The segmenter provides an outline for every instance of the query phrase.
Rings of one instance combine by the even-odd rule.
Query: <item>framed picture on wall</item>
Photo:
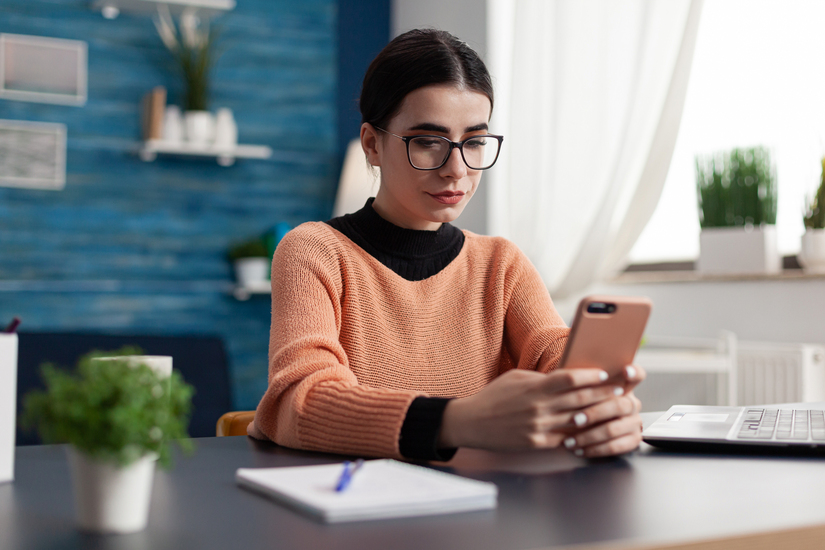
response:
[[[64,124],[8,120],[0,120],[0,186],[60,190],[65,186],[66,172],[66,140],[67,130]]]
[[[0,33],[0,98],[4,99],[74,105],[84,105],[87,97],[87,43],[82,41],[61,39],[45,37]]]

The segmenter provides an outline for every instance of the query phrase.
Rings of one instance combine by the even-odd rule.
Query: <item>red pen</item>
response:
[[[7,333],[15,333],[18,326],[20,325],[21,321],[19,317],[14,317],[10,324],[7,326],[4,332]]]

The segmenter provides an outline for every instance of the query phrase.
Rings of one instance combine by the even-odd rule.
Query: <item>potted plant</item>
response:
[[[806,200],[806,206],[803,219],[806,230],[802,237],[801,248],[798,259],[805,271],[815,273],[825,273],[825,157],[821,159],[822,169],[820,184],[813,198]]]
[[[768,149],[763,147],[744,149],[739,148],[702,157],[696,156],[696,173],[701,231],[698,270],[704,273],[775,273],[781,271],[781,258],[778,253],[775,223],[777,196],[775,168],[772,163]]]
[[[271,267],[270,256],[266,241],[261,236],[241,242],[231,247],[228,254],[230,260],[233,264],[237,284],[243,287],[251,287],[268,282]]]
[[[139,531],[146,527],[155,462],[166,468],[172,462],[170,445],[174,440],[184,450],[191,450],[192,444],[187,435],[193,388],[184,382],[176,370],[165,378],[143,362],[134,361],[137,348],[125,348],[112,353],[93,352],[80,359],[76,374],[47,364],[41,367],[46,389],[31,391],[25,398],[21,425],[36,429],[44,443],[67,443],[77,518],[81,529],[97,532],[122,533]],[[105,356],[110,360],[96,360]]]
[[[159,4],[157,13],[154,19],[157,30],[165,46],[173,55],[184,80],[185,87],[184,104],[184,119],[186,138],[188,142],[197,147],[204,148],[211,144],[215,130],[215,120],[208,108],[209,100],[210,72],[217,56],[213,48],[217,33],[208,27],[208,19],[202,19],[193,8],[185,8],[180,16],[179,33],[168,7],[164,4]]]

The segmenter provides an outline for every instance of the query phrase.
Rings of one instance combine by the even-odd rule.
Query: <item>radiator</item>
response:
[[[649,378],[635,391],[643,402],[644,410],[665,410],[674,404],[723,405],[731,402],[740,405],[825,401],[825,348],[818,345],[737,341],[728,334],[726,339],[715,340],[683,339],[667,339],[666,343],[640,349],[635,362],[647,370]],[[731,376],[735,376],[734,386],[730,387]],[[724,366],[735,363],[734,369]]]
[[[825,401],[825,349],[820,346],[805,344],[792,344],[739,342],[737,351],[738,383],[738,404],[745,405],[780,403]]]

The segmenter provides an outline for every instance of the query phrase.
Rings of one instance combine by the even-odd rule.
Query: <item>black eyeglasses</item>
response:
[[[379,130],[404,141],[406,145],[408,159],[412,167],[419,170],[436,170],[445,165],[453,149],[459,148],[464,162],[471,170],[485,170],[491,168],[497,160],[503,140],[503,136],[489,134],[473,136],[461,142],[454,142],[444,137],[435,135],[400,136],[375,126]]]

